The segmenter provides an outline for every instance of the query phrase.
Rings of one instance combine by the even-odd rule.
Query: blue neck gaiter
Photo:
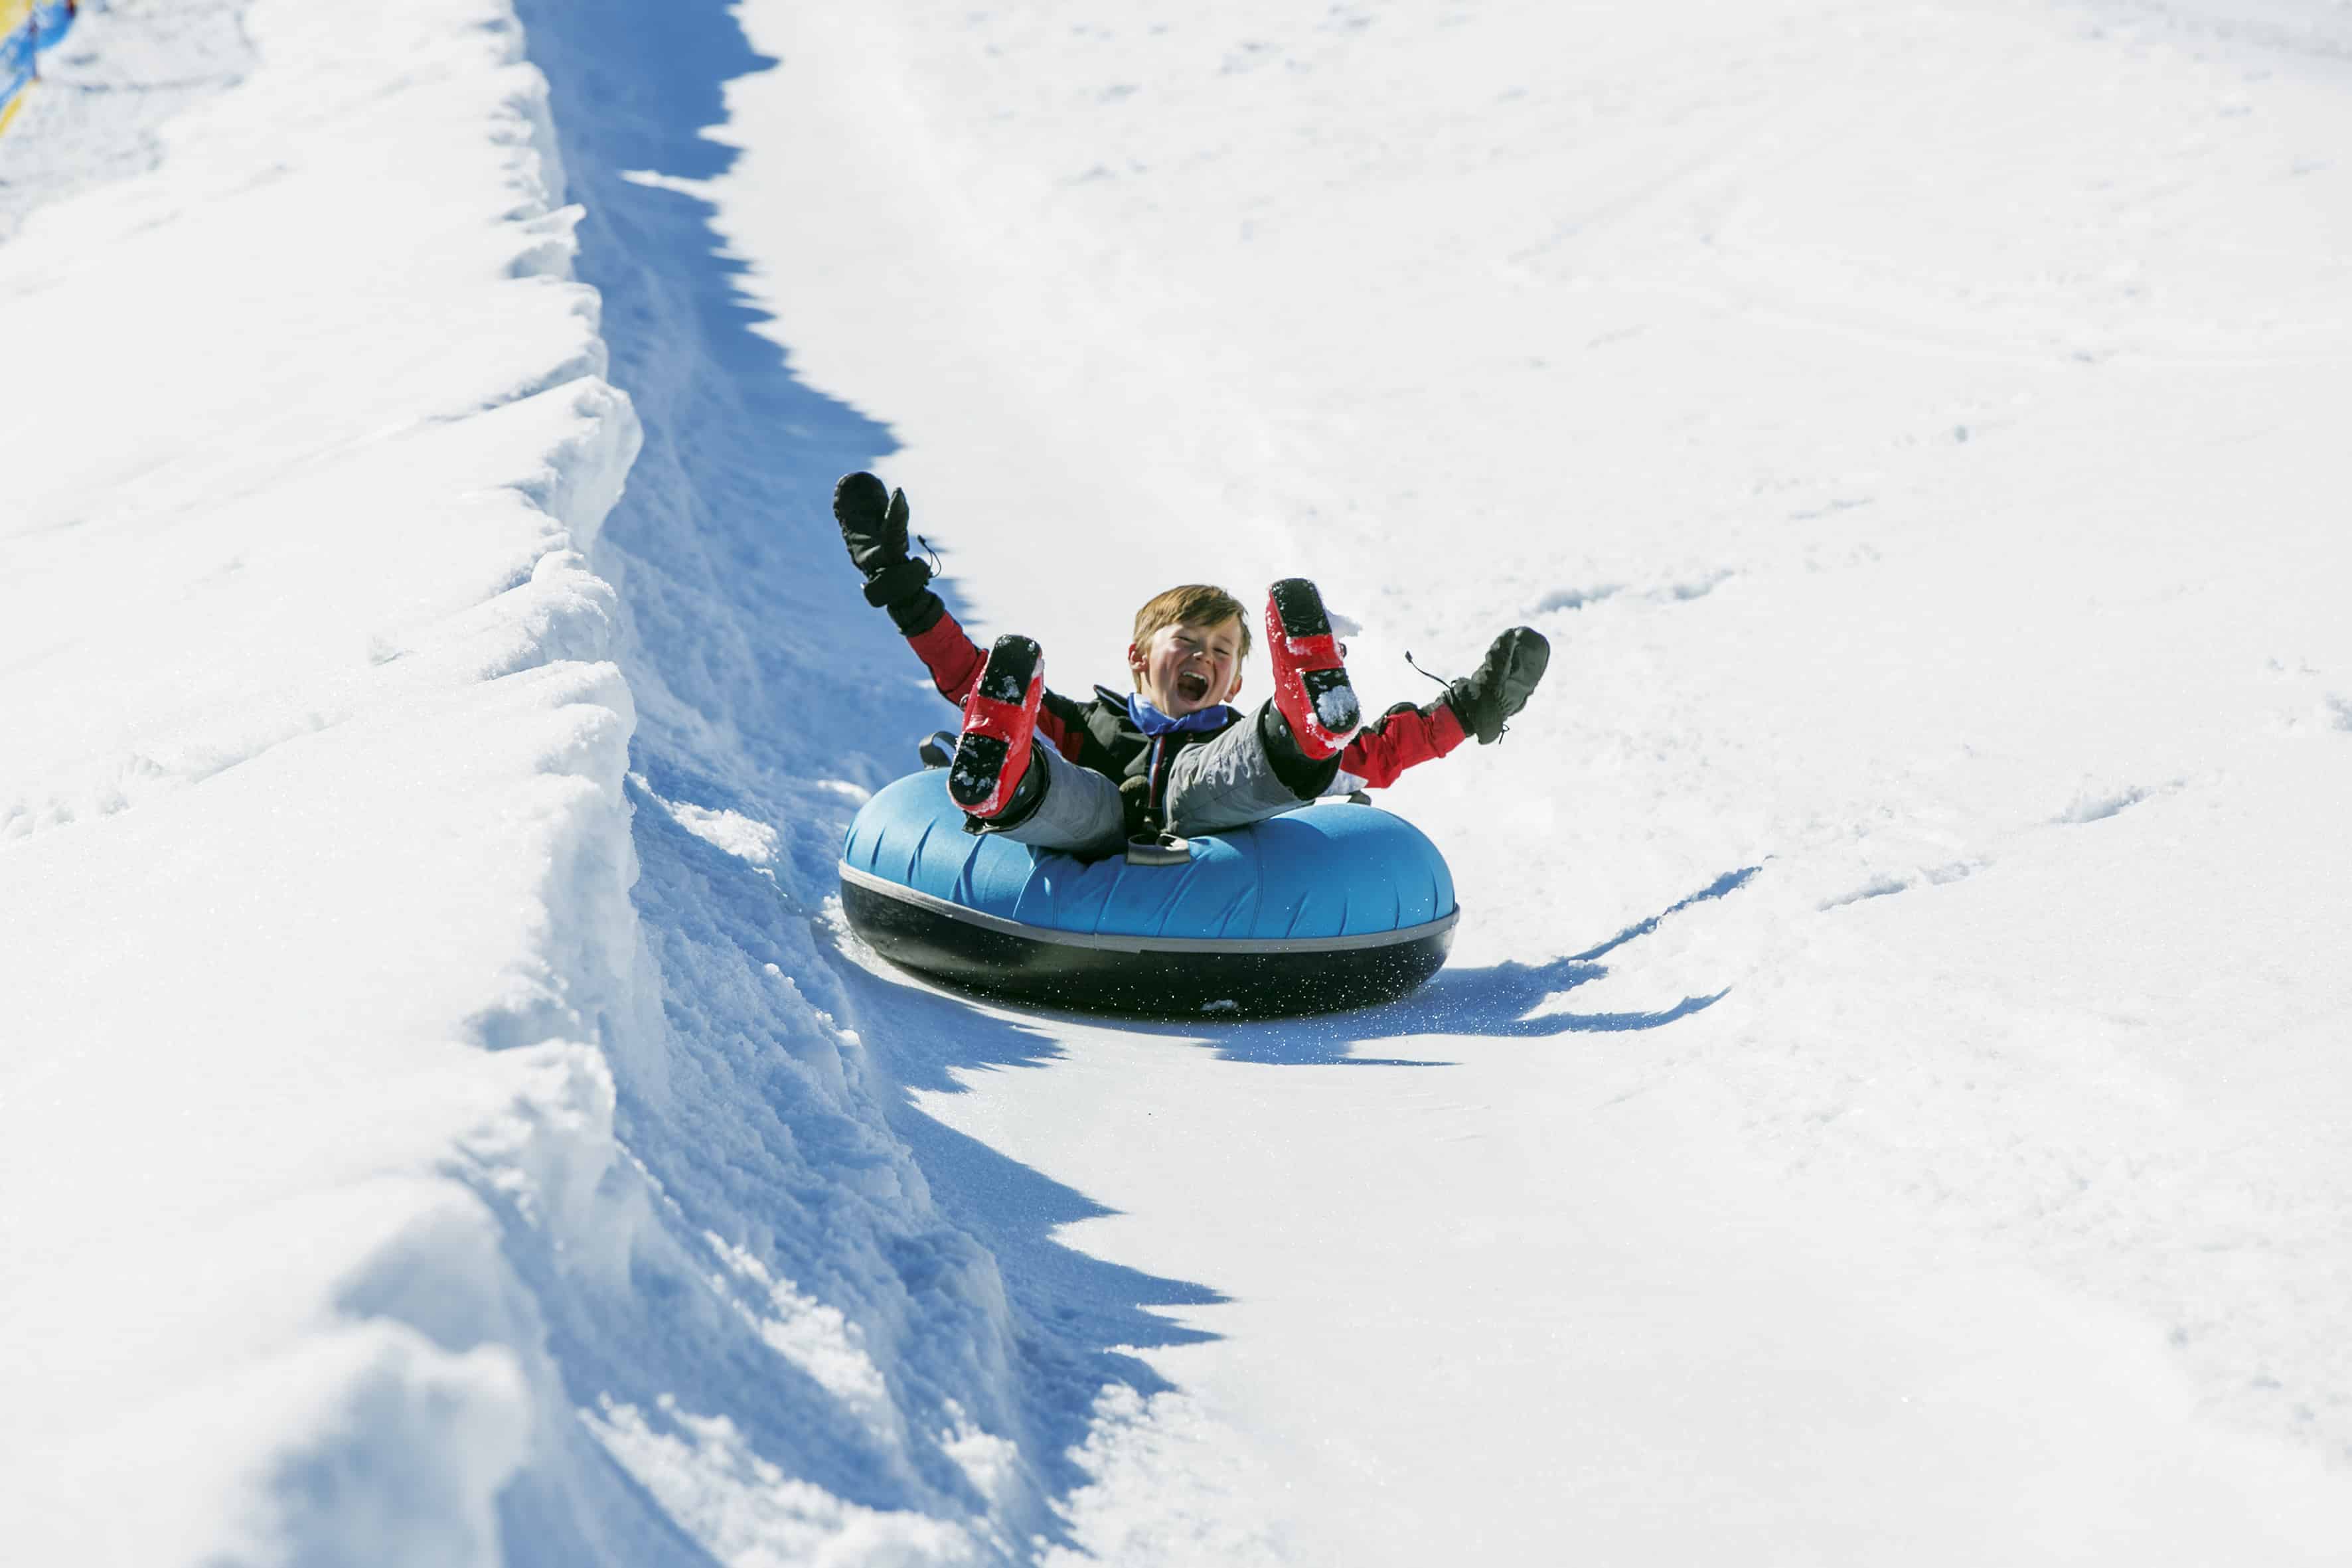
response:
[[[1126,702],[1130,721],[1148,737],[1156,738],[1170,732],[1214,731],[1223,728],[1235,718],[1235,710],[1221,704],[1179,717],[1167,715],[1137,694],[1130,694]]]

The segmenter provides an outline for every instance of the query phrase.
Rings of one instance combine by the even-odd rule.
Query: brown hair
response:
[[[1241,657],[1246,658],[1252,647],[1251,626],[1244,605],[1220,587],[1205,584],[1186,584],[1165,590],[1148,601],[1136,614],[1132,641],[1139,647],[1159,629],[1171,625],[1217,626],[1231,618],[1239,624]]]

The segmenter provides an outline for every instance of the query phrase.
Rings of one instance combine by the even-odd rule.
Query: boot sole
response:
[[[1024,700],[1028,685],[1034,676],[1042,651],[1038,644],[1028,637],[1009,635],[997,639],[984,665],[977,688],[980,695],[992,700],[1019,706]]]
[[[1361,708],[1344,667],[1337,668],[1299,671],[1299,680],[1325,739],[1332,742],[1361,726]],[[1285,579],[1273,584],[1269,592],[1285,638],[1304,639],[1332,636],[1331,626],[1317,588],[1309,579]]]
[[[985,735],[965,735],[961,741],[950,767],[948,785],[950,797],[967,812],[975,812],[995,795],[1011,747],[1003,738]]]
[[[1304,579],[1286,579],[1273,584],[1270,593],[1285,634],[1296,639],[1330,635],[1331,627],[1318,590],[1310,581]]]
[[[1341,668],[1301,672],[1301,684],[1321,726],[1335,737],[1358,729],[1361,722],[1361,709],[1347,672]]]
[[[949,767],[948,789],[951,799],[967,812],[978,813],[996,798],[1004,769],[1013,751],[1012,743],[1004,737],[967,731],[961,734]],[[975,688],[975,698],[1020,710],[1043,655],[1039,645],[1029,637],[1009,635],[995,640]]]

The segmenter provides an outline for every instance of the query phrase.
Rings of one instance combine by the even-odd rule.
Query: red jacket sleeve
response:
[[[971,639],[952,616],[943,610],[932,626],[906,639],[930,673],[936,689],[951,702],[962,707],[977,684],[985,663],[985,655]],[[1081,731],[1049,705],[1039,711],[1037,728],[1051,745],[1066,756],[1076,756]]]
[[[942,612],[930,627],[906,639],[931,675],[936,688],[949,701],[961,706],[976,685],[985,662],[983,652],[972,642],[951,615]]]
[[[1439,700],[1426,710],[1400,705],[1360,731],[1340,754],[1340,773],[1362,780],[1363,788],[1384,788],[1410,767],[1447,754],[1465,742],[1466,733],[1450,704]]]

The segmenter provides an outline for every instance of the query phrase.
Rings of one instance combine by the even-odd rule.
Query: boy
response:
[[[1265,819],[1326,795],[1388,785],[1408,767],[1448,753],[1470,735],[1490,744],[1525,703],[1548,665],[1548,642],[1527,626],[1502,633],[1476,671],[1423,709],[1402,703],[1363,726],[1341,654],[1313,584],[1300,578],[1273,584],[1265,615],[1276,692],[1251,716],[1232,709],[1252,640],[1246,609],[1221,589],[1197,584],[1166,590],[1139,610],[1127,658],[1135,690],[1126,698],[1099,686],[1091,703],[1045,690],[1041,650],[1028,637],[1003,636],[984,658],[929,589],[930,567],[908,556],[908,501],[869,472],[841,479],[833,497],[835,515],[870,603],[885,608],[929,670],[938,690],[966,711],[948,784],[972,832],[1000,832],[1021,843],[1091,857],[1111,854],[1129,840],[1206,833]]]

